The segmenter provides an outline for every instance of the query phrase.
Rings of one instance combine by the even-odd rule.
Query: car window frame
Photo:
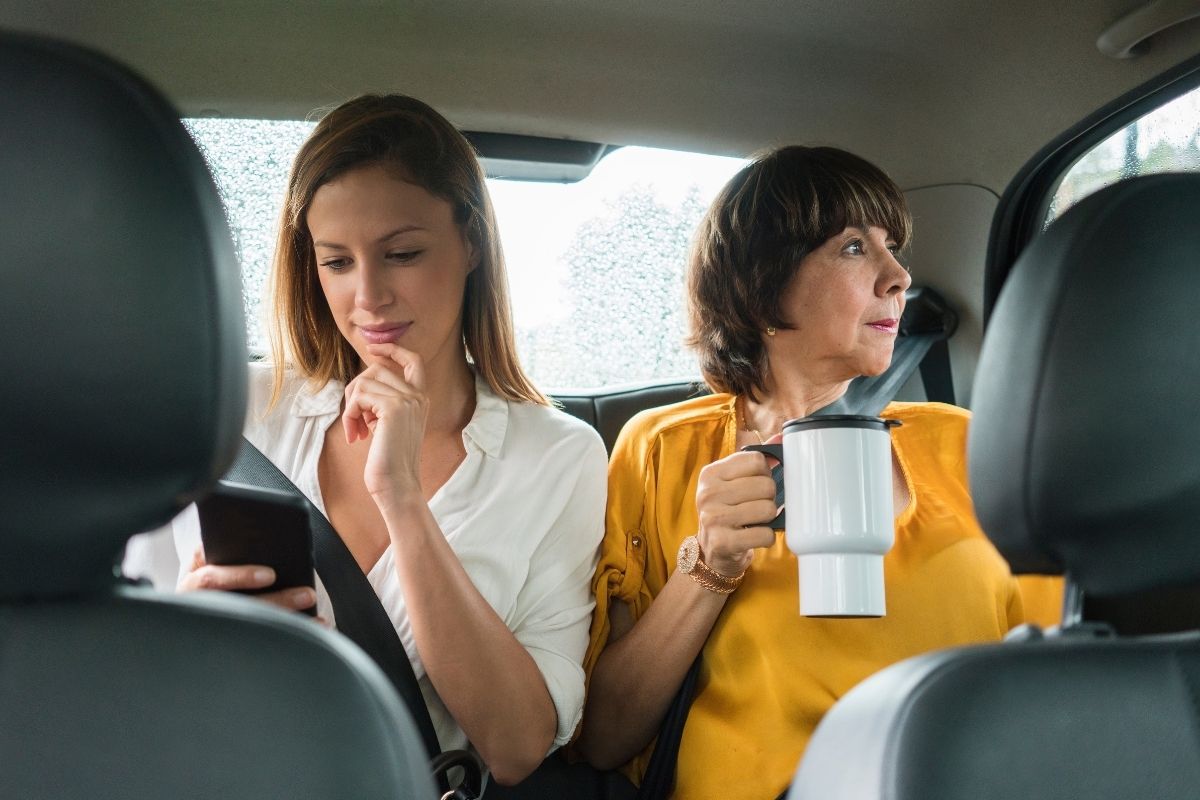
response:
[[[984,271],[984,293],[983,320],[985,329],[1001,290],[1014,263],[1026,246],[1044,230],[1044,222],[1055,193],[1062,181],[1077,161],[1116,132],[1156,109],[1200,86],[1200,54],[1186,60],[1109,102],[1052,140],[1035,154],[1017,173],[1005,190],[997,206],[991,228]]]

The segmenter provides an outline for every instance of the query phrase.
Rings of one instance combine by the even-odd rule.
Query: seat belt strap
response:
[[[927,400],[955,404],[955,398],[950,363],[948,340],[940,339],[931,344],[927,353],[920,363],[920,370]]]
[[[372,587],[343,541],[326,518],[313,504],[309,503],[315,568],[331,600],[338,630],[367,653],[390,679],[414,720],[431,760],[441,752],[436,733],[412,666],[392,623]],[[300,490],[272,462],[245,438],[233,465],[225,476],[228,480],[300,495]]]
[[[638,789],[635,800],[666,800],[674,790],[679,750],[684,726],[694,697],[702,660],[702,651],[693,662],[664,717],[651,757]]]
[[[900,335],[895,346],[900,350],[912,347],[920,347],[922,355],[915,359],[915,365],[919,365],[927,401],[955,404],[955,398],[948,342],[958,328],[959,316],[936,291],[928,287],[915,287],[906,291],[906,306],[900,322]],[[905,380],[912,374],[914,366],[909,356],[903,356],[899,367],[905,374]],[[890,385],[889,399],[895,396],[905,381]],[[881,411],[885,404],[877,406]]]
[[[854,381],[840,399],[813,414],[818,415],[840,414],[878,416],[915,372],[936,342],[936,334],[914,334],[896,338],[891,364],[886,371],[877,376],[861,377]]]

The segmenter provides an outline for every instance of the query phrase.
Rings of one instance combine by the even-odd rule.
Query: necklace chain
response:
[[[753,433],[758,440],[759,444],[765,444],[765,440],[757,429],[753,429],[749,427],[744,407],[744,400],[742,400],[740,409],[738,406],[738,401],[735,401],[735,411],[741,415],[741,429],[749,433]]]

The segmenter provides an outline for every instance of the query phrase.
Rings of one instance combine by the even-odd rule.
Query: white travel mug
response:
[[[782,444],[752,446],[743,449],[764,452],[780,460],[775,475],[778,486],[780,468],[783,474],[780,504],[788,497],[787,510],[769,523],[774,528],[785,528],[788,547],[799,559],[800,614],[808,617],[880,617],[885,615],[883,559],[895,540],[890,428],[901,423],[870,416],[839,415],[810,417],[788,421],[784,426]]]

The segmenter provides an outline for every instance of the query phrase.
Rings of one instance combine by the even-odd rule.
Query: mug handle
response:
[[[786,526],[786,514],[784,490],[783,448],[781,443],[774,444],[750,445],[743,447],[741,451],[761,452],[776,459],[778,463],[770,471],[776,487],[775,503],[780,510],[777,516],[768,522],[762,523],[776,530],[784,530]]]

